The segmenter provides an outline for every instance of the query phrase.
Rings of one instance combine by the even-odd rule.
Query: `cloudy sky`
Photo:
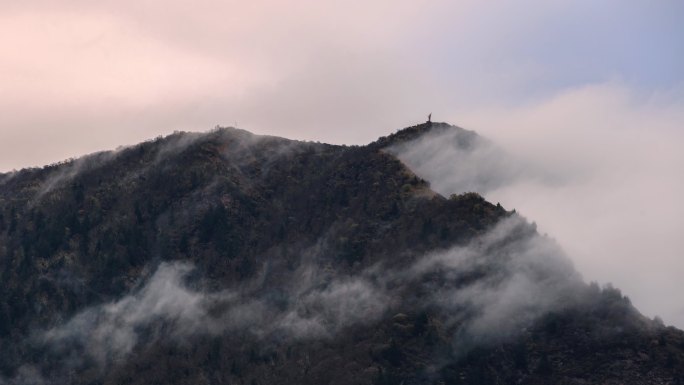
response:
[[[479,132],[513,154],[558,175],[553,183],[526,180],[491,192],[488,198],[520,211],[561,243],[587,279],[616,283],[649,316],[657,315],[684,328],[684,300],[677,297],[684,291],[684,150],[684,3],[678,0],[634,1],[448,1],[430,0],[324,1],[224,1],[30,0],[0,4],[0,171],[40,165],[181,130],[205,131],[217,125],[237,126],[254,132],[335,143],[362,144],[422,120],[432,111],[434,120],[445,121]]]

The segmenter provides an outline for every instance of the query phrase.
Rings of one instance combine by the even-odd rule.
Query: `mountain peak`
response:
[[[387,136],[381,137],[369,145],[381,148],[389,147],[395,145],[408,142],[429,134],[436,134],[448,132],[453,132],[459,134],[464,134],[478,136],[475,132],[463,129],[463,128],[443,122],[427,122],[401,129]]]
[[[525,383],[626,383],[636,378],[642,383],[674,383],[684,371],[684,333],[642,317],[618,290],[585,284],[557,245],[521,217],[472,193],[455,194],[446,199],[424,193],[428,186],[395,155],[401,149],[427,154],[435,141],[466,151],[477,134],[445,123],[426,123],[401,130],[366,146],[337,146],[255,135],[240,129],[220,128],[208,133],[178,133],[117,151],[81,158],[34,172],[20,172],[0,189],[0,384],[43,383],[165,383],[344,384]],[[465,167],[457,162],[447,167]]]

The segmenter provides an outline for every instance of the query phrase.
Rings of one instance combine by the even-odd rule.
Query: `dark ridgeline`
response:
[[[462,130],[442,123],[430,122],[403,130],[365,146],[339,146],[259,136],[237,129],[218,129],[205,134],[178,133],[138,145],[45,167],[0,175],[0,384],[42,381],[49,383],[418,384],[679,383],[684,372],[684,333],[641,316],[618,290],[583,284],[561,255],[545,260],[546,254],[561,254],[522,219],[472,192],[443,198],[384,149],[436,130]],[[463,130],[466,143],[476,134]]]

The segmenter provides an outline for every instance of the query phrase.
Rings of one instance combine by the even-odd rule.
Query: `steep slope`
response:
[[[684,335],[641,316],[617,290],[584,284],[561,251],[523,219],[471,192],[446,198],[436,193],[393,155],[393,149],[434,130],[457,131],[464,147],[479,139],[476,134],[443,124],[426,124],[406,129],[366,146],[346,147],[258,136],[237,129],[221,129],[205,134],[178,133],[134,146],[0,177],[0,383],[243,383],[247,384],[394,383],[621,383],[674,383],[684,367]]]

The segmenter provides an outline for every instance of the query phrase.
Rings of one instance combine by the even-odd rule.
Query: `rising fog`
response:
[[[679,149],[684,139],[678,122],[684,121],[679,104],[671,104],[666,107],[655,103],[645,105],[626,89],[613,86],[582,88],[560,95],[551,102],[520,108],[503,109],[499,111],[474,111],[461,117],[467,128],[474,129],[487,138],[476,149],[464,150],[454,146],[450,137],[427,137],[402,149],[399,157],[443,195],[475,190],[494,203],[499,202],[507,209],[515,209],[538,224],[540,229],[559,241],[586,279],[604,283],[611,282],[624,291],[641,311],[652,317],[658,314],[668,323],[684,327],[684,305],[677,294],[684,289],[680,278],[684,270],[684,243],[680,235],[684,225],[684,208],[679,197],[684,196],[684,178],[680,177],[684,166],[684,157]]]
[[[92,306],[49,329],[35,331],[29,343],[54,355],[67,370],[96,366],[101,372],[126,361],[135,349],[163,341],[181,344],[197,336],[250,335],[257,344],[275,340],[294,342],[334,338],[354,325],[371,325],[382,317],[402,311],[418,312],[422,309],[437,309],[447,326],[457,331],[452,340],[455,354],[464,354],[474,347],[500,342],[514,336],[540,316],[579,300],[583,287],[570,262],[551,239],[533,234],[533,229],[520,216],[512,216],[469,244],[421,256],[405,266],[375,265],[357,274],[349,276],[318,267],[316,262],[320,244],[302,252],[300,264],[280,286],[258,279],[222,289],[207,290],[206,280],[191,264],[183,262],[163,263],[131,292],[114,301]],[[17,375],[40,378],[38,370],[27,364]],[[469,281],[463,277],[479,275],[479,279]],[[415,296],[419,287],[423,295]]]

